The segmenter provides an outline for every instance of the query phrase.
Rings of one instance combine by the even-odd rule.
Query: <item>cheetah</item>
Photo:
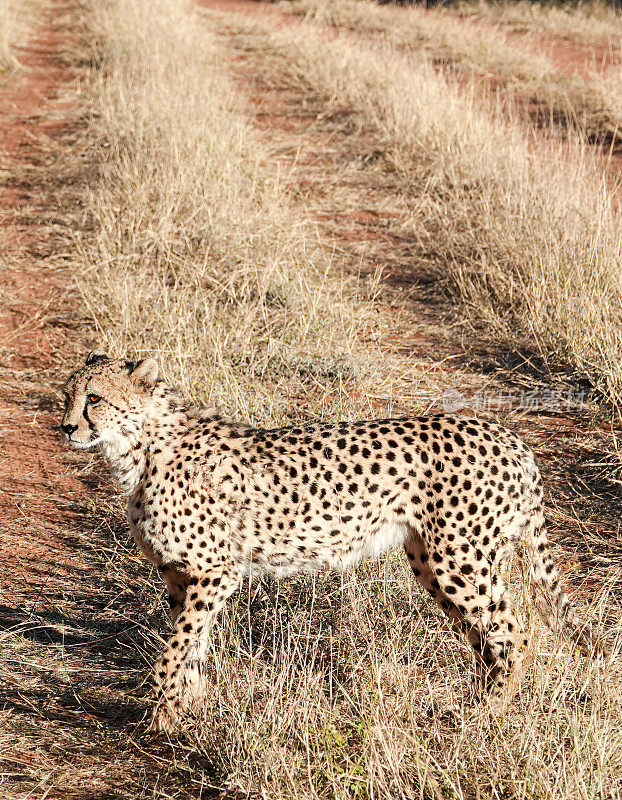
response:
[[[128,497],[128,519],[135,542],[165,579],[175,632],[155,666],[156,701],[153,720],[156,730],[170,731],[201,697],[201,666],[206,660],[209,630],[221,608],[246,575],[272,574],[280,579],[300,570],[346,569],[366,558],[374,558],[402,546],[415,576],[451,621],[466,632],[483,677],[484,697],[510,698],[515,691],[526,663],[527,639],[515,616],[512,600],[502,575],[504,563],[521,543],[530,555],[533,583],[547,601],[539,603],[548,623],[562,628],[589,652],[597,645],[589,627],[575,619],[548,548],[542,505],[542,483],[532,451],[513,433],[495,422],[442,414],[333,424],[316,422],[265,430],[225,420],[216,410],[194,407],[158,377],[158,365],[152,357],[132,362],[95,352],[67,379],[61,432],[73,448],[99,448]]]

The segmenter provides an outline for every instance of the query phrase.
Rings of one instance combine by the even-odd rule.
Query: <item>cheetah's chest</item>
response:
[[[170,535],[167,529],[170,525],[166,508],[155,509],[149,494],[145,493],[144,488],[140,485],[128,501],[128,517],[131,533],[139,547],[151,563],[159,567],[164,563],[176,560],[181,548],[181,540],[175,543],[175,537]]]

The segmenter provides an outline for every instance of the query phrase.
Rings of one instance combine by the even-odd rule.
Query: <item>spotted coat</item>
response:
[[[586,643],[589,635],[578,628],[549,552],[544,524],[540,475],[531,451],[513,432],[491,421],[441,415],[329,424],[321,422],[265,430],[227,421],[214,411],[192,407],[160,379],[154,359],[133,363],[94,353],[65,385],[66,407],[61,428],[67,440],[76,447],[100,447],[127,494],[130,528],[139,546],[164,577],[176,630],[154,670],[159,701],[154,715],[157,728],[168,729],[201,694],[200,671],[206,655],[209,629],[224,603],[248,573],[284,577],[301,570],[346,569],[366,558],[375,558],[396,547],[403,547],[415,576],[453,622],[465,630],[477,656],[484,681],[491,692],[511,697],[522,672],[527,640],[518,623],[502,576],[504,563],[522,542],[531,556],[533,583],[546,591],[545,616]]]

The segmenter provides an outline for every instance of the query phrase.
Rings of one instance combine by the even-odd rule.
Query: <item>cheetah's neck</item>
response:
[[[149,453],[157,444],[158,439],[169,441],[191,427],[193,415],[200,413],[213,417],[218,417],[214,409],[194,409],[173,389],[160,380],[150,400],[139,417],[128,418],[122,434],[101,442],[101,451],[108,461],[113,477],[127,495],[131,495],[135,492],[149,467]]]
[[[120,437],[118,441],[104,441],[101,445],[101,451],[108,461],[114,479],[128,495],[132,494],[138,486],[145,468],[146,458],[146,446],[141,432]]]

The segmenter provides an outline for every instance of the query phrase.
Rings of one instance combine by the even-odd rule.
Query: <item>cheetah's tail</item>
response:
[[[605,649],[599,638],[594,632],[590,623],[580,620],[573,611],[570,601],[562,587],[558,571],[550,552],[542,508],[539,506],[532,511],[527,533],[526,544],[532,558],[532,582],[536,606],[545,623],[553,630],[560,630],[581,648],[584,653],[591,656],[606,655]]]

